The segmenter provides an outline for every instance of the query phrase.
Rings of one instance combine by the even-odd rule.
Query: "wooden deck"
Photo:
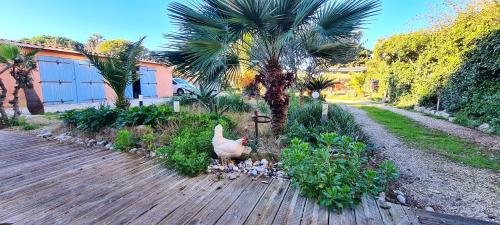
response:
[[[379,208],[376,201],[366,198],[357,208],[345,211],[341,214],[331,212],[319,207],[314,200],[306,199],[300,196],[298,190],[290,186],[290,182],[285,179],[264,179],[253,181],[250,177],[244,176],[232,181],[226,179],[218,181],[214,175],[204,175],[193,178],[186,178],[162,167],[151,160],[146,160],[135,155],[108,151],[97,148],[89,149],[75,144],[64,144],[18,133],[0,131],[0,223],[29,224],[361,224],[488,224],[484,222],[453,216],[417,211],[394,204],[388,209]],[[268,185],[260,181],[268,181]]]

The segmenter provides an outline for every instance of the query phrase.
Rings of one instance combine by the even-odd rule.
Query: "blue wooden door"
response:
[[[140,67],[140,72],[139,70],[140,76],[140,80],[141,94],[145,97],[152,98],[157,97],[157,89],[156,74],[156,70],[152,68],[144,67]]]
[[[74,64],[72,60],[60,58],[44,56],[37,57],[39,63],[40,77],[42,89],[44,104],[65,104],[77,103],[77,89],[75,81],[75,77]]]
[[[102,76],[99,72],[94,66],[90,65],[88,61],[74,61],[77,90],[77,100],[79,103],[88,102],[98,102],[106,100],[105,99],[104,82]]]

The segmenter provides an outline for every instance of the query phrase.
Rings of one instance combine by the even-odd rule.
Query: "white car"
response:
[[[173,83],[173,92],[179,94],[177,95],[182,95],[186,93],[190,93],[196,91],[197,89],[194,85],[180,78],[173,78],[172,85]]]

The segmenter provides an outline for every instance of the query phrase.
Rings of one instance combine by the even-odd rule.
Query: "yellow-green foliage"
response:
[[[356,91],[356,96],[363,96],[363,95],[365,92],[365,85],[367,82],[368,81],[366,73],[350,73],[351,79],[349,82],[349,86]]]
[[[98,53],[111,54],[116,54],[122,52],[126,50],[128,46],[132,44],[132,42],[127,40],[119,39],[115,39],[117,40],[108,40],[101,42],[98,46],[96,50]]]
[[[451,74],[457,70],[461,64],[465,53],[475,48],[475,40],[479,39],[500,28],[500,4],[494,1],[484,1],[480,3],[471,4],[464,10],[459,12],[455,20],[451,24],[411,33],[396,35],[380,41],[375,46],[373,58],[367,63],[369,79],[374,78],[380,80],[379,87],[379,94],[386,93],[390,96],[391,100],[402,106],[412,106],[423,100],[435,97],[438,91],[445,86]]]

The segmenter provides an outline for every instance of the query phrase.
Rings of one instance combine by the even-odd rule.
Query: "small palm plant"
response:
[[[221,99],[217,97],[220,92],[216,91],[214,88],[208,87],[200,86],[199,90],[196,90],[192,92],[197,98],[198,102],[206,108],[209,112],[217,114],[219,116],[226,112],[229,108],[229,106],[228,105],[224,105],[220,100]]]
[[[313,92],[320,92],[325,89],[335,85],[334,81],[324,76],[320,76],[318,77],[314,77],[306,84],[306,88],[310,91]]]
[[[0,73],[10,70],[10,74],[16,80],[16,85],[13,92],[13,99],[9,102],[13,105],[14,114],[13,118],[17,119],[21,113],[19,109],[19,90],[23,90],[25,94],[28,109],[31,114],[44,114],[44,109],[43,105],[33,86],[31,72],[37,68],[35,56],[40,50],[32,50],[22,49],[16,45],[2,44],[0,47],[0,64],[4,64],[4,67]],[[1,102],[0,103],[3,107],[3,101],[6,97],[3,93],[0,97]],[[3,81],[0,85],[2,88],[2,92],[5,93],[6,91]],[[2,118],[6,116],[2,111]]]
[[[115,107],[123,109],[128,109],[130,105],[130,101],[126,98],[125,93],[126,88],[138,79],[138,75],[137,71],[139,58],[142,55],[143,51],[142,43],[145,38],[144,36],[140,40],[127,46],[124,51],[119,52],[118,54],[103,56],[87,51],[83,44],[77,44],[75,49],[87,57],[92,65],[97,68],[102,76],[105,83],[113,89],[117,96],[115,103]]]
[[[170,39],[170,50],[158,55],[177,67],[176,70],[202,83],[220,82],[237,79],[242,67],[251,68],[257,72],[257,80],[267,89],[264,98],[270,107],[272,115],[271,124],[274,133],[279,134],[284,131],[289,102],[287,90],[293,83],[295,77],[293,73],[284,70],[284,59],[286,54],[286,49],[301,48],[313,58],[323,58],[330,60],[352,47],[353,43],[348,43],[369,17],[375,14],[380,4],[379,0],[350,0],[340,1],[318,0],[202,0],[190,6],[180,3],[172,3],[169,8],[170,15],[180,28],[178,33],[166,36]]]

